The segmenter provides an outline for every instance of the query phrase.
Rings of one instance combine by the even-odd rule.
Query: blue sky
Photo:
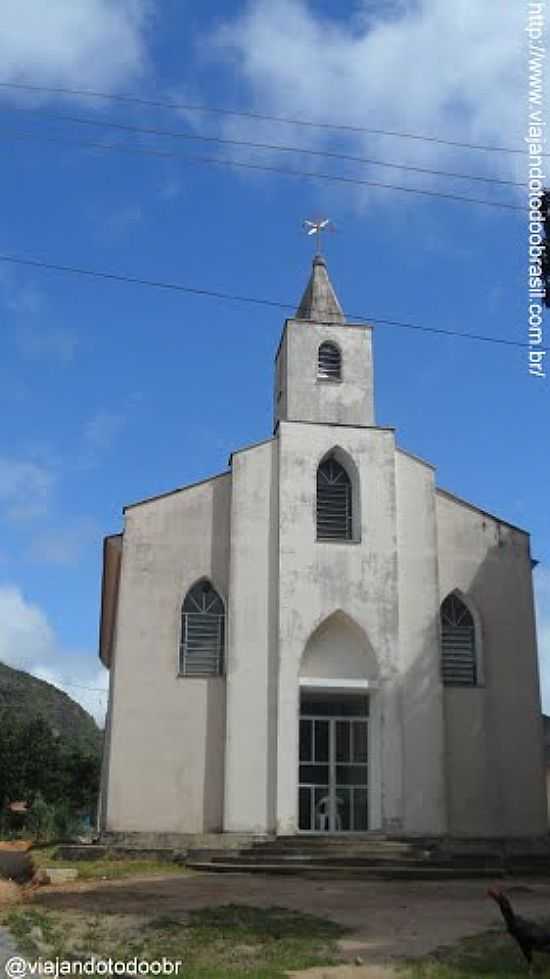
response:
[[[326,244],[330,273],[344,308],[350,313],[526,341],[526,227],[523,213],[389,191],[185,161],[181,153],[330,173],[523,204],[521,189],[417,174],[322,158],[123,132],[99,126],[106,122],[230,139],[269,142],[518,181],[525,180],[525,160],[518,154],[472,152],[436,143],[326,130],[218,114],[0,89],[2,220],[1,253],[297,304],[308,277],[312,250],[300,227],[304,217],[327,213],[338,227]],[[270,435],[273,358],[284,318],[283,311],[0,263],[0,321],[2,325],[0,483],[0,658],[52,679],[100,715],[105,696],[73,686],[105,687],[106,681],[96,657],[102,536],[120,530],[122,505],[224,470],[230,450]],[[296,0],[188,4],[174,0],[49,0],[4,0],[0,81],[92,90],[302,119],[433,135],[441,139],[519,147],[524,129],[524,59],[521,4],[496,21],[486,17],[477,0],[334,4]],[[550,527],[548,515],[548,382],[528,375],[525,350],[380,326],[375,331],[375,385],[378,423],[396,426],[399,445],[438,465],[438,484],[531,531],[536,570],[545,705],[550,710]],[[169,158],[94,150],[73,143],[98,140],[181,155]],[[87,118],[98,125],[71,123],[59,115]]]

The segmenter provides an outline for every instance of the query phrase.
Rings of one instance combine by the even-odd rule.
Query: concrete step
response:
[[[472,846],[468,840],[462,845],[447,841],[405,841],[330,837],[318,838],[301,836],[257,842],[235,850],[196,848],[188,852],[187,865],[196,869],[224,873],[303,874],[336,877],[361,877],[377,879],[451,879],[478,877],[486,878],[506,876],[550,876],[550,853],[544,848],[522,850],[520,842],[512,852],[496,841],[477,841]]]
[[[310,860],[316,860],[331,863],[345,862],[377,863],[399,862],[406,864],[411,864],[421,862],[429,862],[429,855],[373,854],[350,851],[317,853],[310,851],[296,851],[292,853],[280,851],[261,853],[252,853],[248,851],[241,851],[241,858],[251,862],[272,862]],[[205,853],[204,858],[210,857],[209,853]],[[223,860],[223,855],[215,854],[216,859],[220,855]]]
[[[374,867],[395,866],[412,867],[416,866],[435,867],[452,867],[463,869],[484,867],[488,869],[498,869],[504,866],[514,867],[517,861],[504,862],[500,857],[487,857],[483,859],[468,857],[458,859],[426,856],[413,859],[408,858],[404,860],[394,856],[359,855],[351,853],[335,855],[307,852],[263,854],[259,855],[246,851],[231,853],[220,851],[193,851],[188,854],[188,861],[202,861],[264,866],[273,864],[288,865],[297,865],[302,864],[311,866],[322,865],[335,867],[342,866]],[[531,866],[535,869],[543,868],[550,871],[550,861],[519,861],[522,866]]]
[[[325,864],[321,862],[313,864],[309,863],[244,863],[235,861],[188,861],[187,866],[198,871],[214,873],[252,873],[270,875],[290,875],[315,877],[376,879],[381,880],[436,880],[481,878],[492,879],[502,876],[500,869],[480,867],[474,868],[439,867],[421,865],[405,866],[401,865],[371,866],[343,865]]]
[[[91,844],[59,844],[55,851],[54,859],[80,861],[104,859],[128,859],[155,860],[171,862],[177,858],[179,852],[173,848],[164,847],[148,848],[142,848],[126,846],[118,846]]]
[[[271,843],[256,844],[246,849],[255,853],[268,852],[301,852],[305,850],[313,852],[332,852],[337,853],[345,851],[351,851],[359,853],[370,853],[396,855],[404,856],[430,852],[430,848],[401,844],[389,844],[379,845],[372,842],[366,843],[347,841],[340,843],[336,843],[332,841],[321,844],[312,844],[308,841],[303,841],[299,844],[292,845],[279,841]]]
[[[420,848],[425,848],[427,844],[422,840],[415,841],[376,839],[372,837],[354,834],[324,835],[326,834],[312,835],[300,833],[293,837],[277,837],[273,840],[256,841],[250,846],[257,848],[276,845],[293,848],[299,848],[304,846],[322,848],[327,846],[342,847],[349,846],[370,847],[378,849],[401,850]]]
[[[310,858],[331,860],[352,859],[368,859],[385,861],[389,860],[406,862],[430,859],[430,851],[400,851],[378,850],[374,848],[346,847],[336,847],[328,846],[324,848],[303,846],[299,847],[284,847],[275,845],[264,847],[249,847],[232,850],[213,848],[196,847],[189,850],[187,855],[191,858],[202,857],[206,858],[223,856],[245,856],[251,860],[265,861],[292,860]]]

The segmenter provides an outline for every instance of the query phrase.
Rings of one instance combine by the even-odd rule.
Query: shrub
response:
[[[28,818],[28,827],[36,842],[44,841],[52,837],[54,828],[54,808],[47,803],[40,792],[36,793]]]

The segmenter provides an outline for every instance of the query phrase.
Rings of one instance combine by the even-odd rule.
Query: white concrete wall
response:
[[[443,692],[440,675],[439,616],[439,599],[434,480],[433,469],[399,450],[396,454],[399,617],[399,668],[402,699],[403,735],[404,747],[403,792],[404,803],[403,830],[408,833],[444,834],[446,827],[445,755]]]
[[[300,677],[330,680],[368,680],[376,684],[380,678],[376,656],[364,632],[342,612],[338,611],[323,621],[307,642],[300,667]]]
[[[402,824],[401,728],[398,673],[397,584],[394,443],[392,431],[281,422],[279,429],[279,501],[280,523],[279,560],[279,705],[277,758],[277,832],[290,834],[297,829],[297,802],[299,677],[302,657],[310,636],[327,617],[338,610],[350,617],[363,632],[376,660],[382,687],[373,697],[372,714],[379,757],[378,770],[384,773],[382,786],[378,788],[377,824],[396,828]],[[317,465],[324,455],[337,445],[351,456],[360,473],[361,540],[357,542],[316,542],[315,506]]]
[[[287,320],[276,362],[275,420],[303,421],[360,426],[374,426],[374,407],[371,327],[363,325],[324,326],[311,321]],[[340,348],[342,360],[342,381],[329,381],[317,378],[319,345],[325,341],[331,341]]]
[[[229,474],[126,510],[113,666],[107,796],[105,803],[106,830],[202,833],[222,830],[225,717],[225,679],[178,677],[181,605],[186,592],[197,579],[208,576],[225,601],[228,594],[231,478]]]
[[[277,464],[278,442],[274,440],[232,455],[232,468],[230,605],[227,668],[227,724],[224,827],[226,831],[261,832],[273,830],[274,824],[276,726],[277,718],[277,623],[276,619],[277,585]]]
[[[547,826],[541,717],[529,545],[528,536],[442,492],[437,493],[440,602],[455,588],[462,592],[480,621],[482,683],[476,688],[445,688],[447,783],[449,832],[459,835],[521,835],[546,832]]]

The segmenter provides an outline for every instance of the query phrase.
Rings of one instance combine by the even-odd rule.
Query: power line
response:
[[[126,95],[118,95],[95,90],[43,86],[21,83],[0,81],[0,88],[101,99],[128,104],[135,104],[178,111],[203,112],[258,120],[325,130],[330,130],[360,134],[369,134],[422,141],[471,150],[525,155],[527,150],[501,146],[490,146],[482,144],[474,144],[415,133],[364,127],[328,122],[317,122],[248,111],[228,109],[204,104],[200,105],[188,103],[162,100]]]
[[[59,681],[55,682],[45,679],[44,677],[29,673],[28,675],[37,680],[62,691],[63,693],[63,687],[67,687],[71,688],[80,689],[90,692],[96,692],[104,695],[108,695],[108,690],[104,688],[95,688],[76,682],[70,682],[69,680],[61,679]],[[24,703],[24,701],[20,701],[16,700],[10,700],[10,703]],[[0,695],[6,691],[1,688],[0,689]],[[62,687],[58,685],[62,683]]]
[[[467,174],[361,157],[350,154],[344,154],[333,151],[317,150],[304,147],[276,144],[189,133],[178,131],[138,126],[102,120],[92,119],[17,107],[11,107],[0,111],[37,114],[44,118],[81,125],[113,129],[138,134],[160,136],[166,136],[171,138],[288,153],[294,153],[357,163],[364,165],[376,166],[456,179],[462,179],[487,183],[520,187],[527,185],[523,182],[474,174]]]
[[[7,138],[17,138],[41,140],[45,142],[60,143],[97,149],[103,151],[113,151],[180,159],[192,164],[222,166],[272,173],[288,176],[322,180],[353,185],[374,187],[378,189],[395,191],[478,205],[523,212],[529,209],[525,206],[499,201],[493,201],[440,191],[436,191],[419,188],[333,174],[311,171],[300,170],[213,157],[194,156],[149,148],[129,147],[122,143],[112,144],[99,142],[68,140],[55,137],[41,137],[27,131],[14,131]]]
[[[104,688],[96,688],[87,686],[79,683],[70,682],[63,679],[59,681],[64,687],[68,687],[71,689],[79,689],[90,692],[95,692],[104,695],[108,695],[108,690]],[[56,683],[51,685],[56,686]]]
[[[110,272],[89,269],[0,254],[0,261],[20,265],[50,270],[159,289],[209,297],[225,301],[238,302],[294,311],[297,304],[284,303],[268,299],[238,295],[189,286],[179,283],[147,279]],[[529,343],[501,338],[430,327],[415,323],[387,319],[364,314],[344,313],[349,320],[378,323],[383,325],[441,335],[450,336],[514,347],[528,348]],[[323,325],[342,325],[330,320],[318,321]]]

